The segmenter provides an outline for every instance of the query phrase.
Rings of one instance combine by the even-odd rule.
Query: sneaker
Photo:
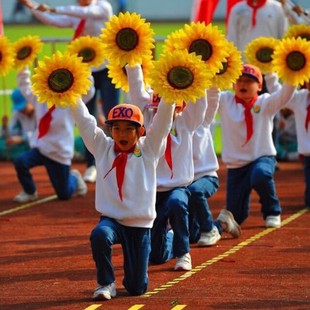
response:
[[[83,178],[85,182],[87,182],[94,183],[96,180],[97,173],[96,168],[95,166],[91,166],[87,168],[84,174]]]
[[[73,170],[72,169],[71,174],[77,178],[77,188],[75,192],[75,194],[79,196],[83,196],[87,193],[88,189],[87,186],[80,173],[78,170]]]
[[[197,243],[199,247],[207,246],[211,246],[217,243],[221,238],[221,236],[217,228],[217,227],[214,226],[211,231],[207,232],[202,232],[200,238]]]
[[[271,216],[267,216],[265,220],[265,227],[268,228],[277,228],[281,227],[281,216],[279,215],[273,216],[275,215],[269,215]]]
[[[225,224],[223,228],[225,232],[229,233],[230,234],[235,238],[238,238],[241,234],[241,228],[235,220],[232,213],[229,211],[225,209],[224,209],[222,210],[221,210],[219,215],[217,219],[219,221],[223,224]]]
[[[174,270],[179,271],[188,271],[192,269],[191,258],[190,254],[188,253],[187,253],[180,257],[177,257],[176,260],[176,264],[174,268]]]
[[[13,198],[13,201],[21,203],[24,203],[34,201],[38,199],[38,195],[36,191],[34,194],[27,194],[27,193],[23,191],[21,192]]]
[[[116,297],[116,287],[115,283],[111,283],[110,285],[104,286],[99,285],[95,290],[93,294],[93,299],[96,300],[109,300],[113,297]]]

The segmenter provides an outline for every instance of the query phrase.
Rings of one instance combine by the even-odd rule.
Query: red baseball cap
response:
[[[117,105],[110,110],[108,116],[107,120],[104,122],[107,124],[113,124],[114,121],[129,121],[134,123],[140,127],[144,125],[144,120],[143,115],[141,111],[137,106],[130,104],[123,103]]]
[[[263,78],[261,72],[259,68],[253,65],[248,64],[244,64],[243,66],[242,75],[244,75],[249,76],[249,77],[254,79],[261,84],[263,83]]]

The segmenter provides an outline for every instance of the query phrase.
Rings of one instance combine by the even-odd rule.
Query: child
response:
[[[309,127],[310,115],[310,83],[308,82],[303,85],[303,87],[296,91],[291,99],[287,103],[284,107],[291,109],[294,113],[296,121],[296,127],[297,139],[298,151],[304,158],[305,191],[304,198],[305,206],[310,207],[310,131]],[[267,80],[267,85],[268,89],[272,92],[276,91],[282,87],[278,80],[278,79]]]
[[[7,153],[7,157],[11,159],[30,148],[29,141],[34,132],[36,127],[36,123],[35,112],[33,105],[27,101],[18,88],[15,88],[12,93],[11,97],[13,105],[13,113],[9,122],[5,115],[2,119],[2,137],[4,144],[1,152],[3,155],[0,157],[5,158],[3,153]]]
[[[94,300],[106,300],[116,296],[115,276],[112,261],[112,246],[117,243],[121,243],[124,255],[124,274],[123,285],[131,295],[140,295],[146,292],[148,284],[148,265],[150,249],[150,231],[156,215],[155,207],[156,187],[156,169],[159,159],[164,154],[166,137],[171,126],[174,106],[160,102],[157,116],[144,137],[143,116],[138,107],[128,104],[120,104],[111,109],[106,122],[110,127],[111,138],[107,136],[103,130],[97,126],[96,120],[88,111],[83,102],[79,101],[77,106],[71,110],[85,144],[95,158],[97,165],[96,194],[96,210],[101,213],[100,221],[93,230],[90,237],[93,257],[96,264],[98,286],[93,295]]]
[[[190,270],[192,267],[190,254],[188,206],[190,192],[187,186],[190,185],[194,177],[193,151],[192,138],[193,134],[203,121],[207,105],[205,97],[198,99],[196,104],[190,104],[182,111],[180,107],[175,111],[173,124],[170,135],[171,147],[168,142],[165,155],[160,159],[157,171],[157,183],[156,210],[157,214],[152,231],[152,251],[150,257],[151,262],[157,264],[163,263],[176,256],[176,262],[174,270]],[[156,113],[158,98],[159,97],[146,91],[143,81],[143,73],[140,65],[136,65],[131,67],[126,66],[129,84],[130,94],[132,103],[139,105],[143,111],[147,127]],[[231,230],[232,222],[229,217],[229,227]],[[171,152],[168,151],[170,147]]]
[[[243,67],[242,74],[238,79],[233,87],[235,94],[227,91],[221,93],[219,108],[219,113],[221,118],[223,147],[222,150],[222,160],[227,166],[227,186],[226,207],[233,215],[238,224],[243,223],[247,218],[249,214],[250,197],[252,189],[256,191],[260,198],[261,208],[266,227],[280,227],[281,223],[281,207],[277,195],[274,181],[275,161],[276,150],[272,139],[273,119],[275,115],[285,104],[291,97],[296,87],[285,84],[281,90],[271,95],[267,93],[258,96],[257,93],[262,89],[262,75],[259,69],[253,65],[245,64]],[[222,213],[222,218],[225,217]]]
[[[276,116],[276,126],[277,130],[276,131],[277,135],[276,136],[275,145],[277,152],[277,160],[282,161],[297,161],[299,157],[297,150],[297,144],[296,125],[294,112],[290,109],[285,107],[280,110]]]
[[[230,233],[235,237],[239,237],[240,233],[240,227],[234,220],[232,215],[227,212],[227,216],[230,221],[230,226],[218,222],[214,222],[212,214],[209,207],[207,199],[211,197],[217,190],[219,185],[217,171],[219,167],[213,144],[213,140],[210,127],[218,108],[219,98],[220,94],[218,89],[213,88],[207,91],[208,105],[205,118],[203,123],[195,132],[193,136],[193,143],[194,177],[194,181],[188,187],[191,194],[189,201],[189,221],[190,239],[191,243],[196,243],[200,246],[210,246],[216,244],[221,238],[223,227],[225,227],[225,231]],[[225,212],[223,209],[221,212]]]
[[[18,179],[23,189],[24,190],[14,197],[14,201],[24,203],[38,199],[36,185],[30,172],[33,167],[45,165],[53,186],[57,195],[60,200],[66,200],[71,198],[73,194],[80,195],[85,195],[87,192],[87,187],[80,174],[77,170],[70,171],[71,161],[73,157],[74,149],[74,122],[71,116],[69,109],[64,109],[58,108],[49,110],[47,104],[43,104],[39,103],[36,96],[32,94],[30,76],[30,70],[27,67],[18,73],[18,82],[19,88],[27,100],[34,105],[38,127],[33,135],[30,143],[31,149],[14,159],[14,164]],[[40,123],[41,120],[46,118],[47,116],[51,116],[51,120],[45,132],[41,130],[41,124],[48,124],[46,121]],[[92,96],[92,90],[85,97],[85,101]]]

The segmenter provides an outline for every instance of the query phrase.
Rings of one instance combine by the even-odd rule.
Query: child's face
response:
[[[110,129],[110,133],[116,144],[119,148],[120,150],[125,152],[130,150],[137,142],[140,137],[141,136],[142,136],[144,132],[144,128],[135,126],[132,122],[128,121],[114,121]]]
[[[245,75],[243,75],[239,77],[234,85],[234,90],[237,97],[244,100],[250,100],[257,95],[258,92],[262,89],[262,85],[259,83],[254,79]]]

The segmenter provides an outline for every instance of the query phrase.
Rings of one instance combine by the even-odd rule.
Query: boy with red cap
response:
[[[244,63],[242,74],[237,80],[233,87],[235,94],[228,91],[221,93],[219,107],[219,113],[221,118],[222,134],[222,160],[227,166],[227,174],[226,207],[233,215],[238,224],[243,223],[247,218],[249,214],[250,200],[252,188],[256,191],[259,197],[261,205],[261,210],[265,223],[265,227],[281,227],[281,206],[276,191],[274,179],[276,150],[272,139],[273,119],[275,115],[286,103],[294,93],[295,87],[284,83],[282,89],[272,94],[265,93],[259,96],[258,93],[262,87],[262,75],[258,67]],[[227,218],[226,210],[223,210],[218,217],[219,221]]]
[[[96,209],[101,215],[99,222],[93,230],[90,237],[93,258],[96,264],[98,286],[93,295],[94,300],[106,300],[116,296],[116,291],[114,269],[112,263],[112,248],[114,244],[120,243],[123,249],[124,257],[124,275],[123,284],[130,295],[140,295],[146,292],[148,284],[148,264],[149,260],[151,228],[156,216],[155,206],[156,190],[156,169],[159,159],[164,153],[167,136],[171,127],[174,105],[161,102],[151,127],[144,136],[144,127],[143,115],[138,107],[130,104],[119,104],[110,110],[106,122],[109,126],[111,137],[107,136],[101,128],[97,126],[96,120],[88,111],[84,103],[80,100],[76,106],[72,108],[72,113],[85,144],[95,158],[97,165],[96,194],[95,203]]]

